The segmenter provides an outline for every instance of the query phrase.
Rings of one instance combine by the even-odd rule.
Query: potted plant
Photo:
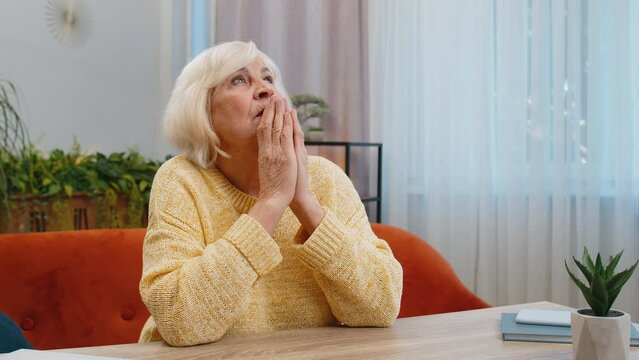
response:
[[[128,153],[113,153],[108,156],[100,153],[82,153],[76,139],[70,152],[55,149],[46,154],[39,150],[30,142],[27,129],[17,109],[18,91],[12,82],[0,79],[0,232],[16,232],[103,228],[136,227],[146,226],[146,209],[154,176],[161,163],[146,159],[135,149],[130,149]]]
[[[291,95],[291,100],[298,114],[298,119],[307,139],[311,140],[310,138],[311,126],[307,123],[309,119],[315,118],[319,119],[317,124],[314,125],[313,128],[319,128],[319,121],[329,113],[330,109],[329,105],[319,96],[308,94],[297,94],[292,96]]]
[[[615,274],[615,270],[623,251],[610,259],[605,266],[599,253],[594,262],[585,247],[581,262],[573,257],[575,263],[587,281],[583,283],[576,275],[571,272],[565,260],[565,266],[570,277],[581,291],[590,308],[580,309],[572,312],[571,319],[573,354],[575,359],[629,359],[630,315],[619,310],[611,309],[622,288],[631,276],[638,264],[639,260],[632,266]]]
[[[152,181],[161,163],[146,159],[135,149],[130,149],[128,153],[113,153],[108,156],[100,153],[82,153],[77,140],[69,153],[56,148],[47,154],[30,145],[29,151],[23,151],[17,156],[0,149],[0,165],[5,171],[7,186],[1,193],[7,196],[7,208],[0,207],[0,232],[17,232],[106,228],[139,227],[146,225],[145,211],[148,204]]]

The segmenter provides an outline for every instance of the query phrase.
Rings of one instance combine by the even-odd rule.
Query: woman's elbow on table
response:
[[[222,317],[213,318],[211,313],[206,317],[200,312],[196,312],[185,310],[189,307],[184,302],[184,298],[177,297],[171,299],[161,287],[150,286],[141,292],[142,298],[152,315],[157,330],[162,339],[169,345],[178,347],[204,344],[214,342],[223,337],[227,331],[229,327],[227,323],[229,319]]]
[[[353,313],[347,314],[342,314],[342,316],[337,316],[344,325],[351,327],[389,327],[393,324],[399,313],[401,296],[401,290],[398,292],[392,291],[380,301],[362,300],[367,302]]]
[[[385,305],[372,310],[373,312],[377,314],[369,326],[378,327],[389,327],[393,324],[399,313],[401,293],[400,294],[400,298],[395,299],[395,296],[389,298],[389,302]]]
[[[171,329],[171,330],[164,333],[160,330],[161,335],[165,342],[171,346],[178,347],[182,347],[205,344],[211,343],[215,342],[219,340],[225,335],[226,331],[225,329],[213,329],[205,334],[201,334],[207,336],[193,336],[191,333],[190,336],[183,336],[180,332],[175,329]]]
[[[210,321],[201,321],[204,319],[198,319],[178,311],[170,311],[160,314],[154,314],[154,319],[159,333],[164,341],[171,346],[180,347],[204,344],[215,342],[222,338],[228,330],[228,326]]]
[[[369,310],[371,314],[374,314],[372,323],[367,326],[382,327],[388,327],[392,325],[399,314],[403,287],[403,270],[397,261],[393,261],[393,264],[389,267],[393,270],[389,272],[388,281],[382,288],[382,295],[377,302],[371,302]]]

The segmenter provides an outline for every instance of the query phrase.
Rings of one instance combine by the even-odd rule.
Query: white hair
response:
[[[211,124],[210,117],[210,102],[214,88],[220,84],[232,74],[242,68],[247,66],[256,59],[260,59],[273,74],[275,88],[286,100],[290,102],[288,95],[282,82],[279,68],[268,56],[259,50],[253,42],[246,42],[234,41],[219,44],[202,52],[186,65],[177,79],[165,112],[163,123],[164,132],[172,143],[191,161],[205,168],[212,166],[218,155],[229,156],[220,149],[220,141]]]

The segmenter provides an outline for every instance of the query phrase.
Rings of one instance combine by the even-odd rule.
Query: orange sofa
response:
[[[149,314],[139,296],[138,287],[142,266],[141,252],[145,229],[119,229],[115,230],[92,230],[0,235],[0,309],[19,325],[35,349],[51,349],[129,343],[137,341],[141,329]],[[421,239],[401,229],[381,224],[373,224],[373,229],[379,237],[387,240],[404,269],[404,289],[399,317],[422,315],[479,308],[489,306],[464,287],[448,264],[434,249]]]
[[[491,307],[464,286],[448,262],[430,245],[422,239],[407,231],[393,226],[373,223],[372,228],[378,237],[388,242],[396,259],[402,264],[403,272],[403,289],[399,317],[408,317]]]
[[[149,314],[139,295],[138,286],[142,268],[142,245],[145,229],[112,230],[91,230],[0,235],[0,310],[13,319],[22,329],[25,335],[35,349],[51,349],[136,342],[141,329]]]

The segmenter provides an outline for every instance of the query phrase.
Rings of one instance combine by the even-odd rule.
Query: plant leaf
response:
[[[599,253],[598,253],[596,258],[595,267],[595,272],[598,274],[602,274],[604,273],[604,269],[601,257]]]
[[[123,179],[118,179],[117,182],[122,192],[128,192],[128,188],[129,184]]]
[[[615,301],[621,290],[621,288],[618,288],[618,289],[611,291],[608,292],[609,300],[609,302],[611,305],[614,304]]]
[[[587,267],[590,271],[592,273],[596,272],[595,271],[595,266],[589,253],[586,247],[584,247],[584,249],[582,257],[582,261]]]
[[[606,310],[607,306],[605,305],[594,296],[593,297],[592,295],[590,299],[586,298],[586,300],[595,314],[596,316],[600,316],[603,317],[607,316],[608,311]]]
[[[71,185],[65,184],[64,183],[64,188],[65,192],[68,197],[72,197],[73,191],[73,187]]]
[[[145,180],[141,180],[139,184],[139,188],[141,192],[145,192],[144,191],[148,185],[148,182]]]
[[[593,308],[592,310],[599,316],[606,316],[610,308],[608,293],[605,282],[601,274],[598,273],[593,275],[593,279],[592,284],[591,291],[593,298],[597,300],[597,309]]]
[[[572,273],[568,267],[567,263],[568,262],[564,261],[566,269],[570,277],[573,281],[578,287],[579,288],[589,304],[591,304],[592,300],[591,292],[589,287],[587,286]]]
[[[616,274],[608,281],[607,285],[607,289],[609,293],[616,292],[620,291],[623,286],[631,276],[639,263],[639,259],[632,267],[628,268],[621,272]]]
[[[52,184],[49,188],[47,195],[54,195],[58,194],[61,190],[60,186],[57,184]]]
[[[111,187],[111,188],[115,190],[116,192],[120,192],[120,188],[118,184],[115,182],[111,182],[109,183]]]
[[[605,270],[605,279],[608,280],[614,273],[614,271],[623,253],[623,249],[622,251],[612,258],[612,259],[608,264]]]
[[[573,259],[575,263],[579,268],[584,275],[589,284],[592,284],[593,275],[585,265],[584,265],[573,257]]]

